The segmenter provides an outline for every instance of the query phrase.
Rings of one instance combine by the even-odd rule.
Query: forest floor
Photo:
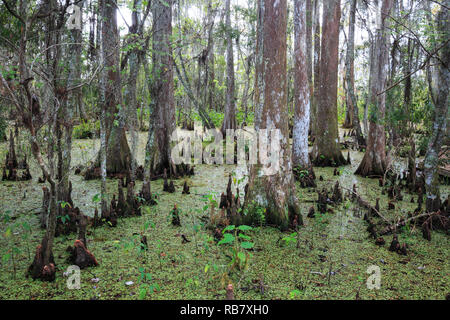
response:
[[[288,243],[280,238],[290,237],[291,232],[282,233],[273,227],[256,227],[249,233],[255,246],[246,271],[232,270],[229,279],[220,281],[229,272],[228,246],[216,244],[210,232],[205,229],[200,218],[210,212],[205,208],[205,195],[214,195],[217,202],[225,190],[229,174],[235,171],[237,179],[246,171],[231,165],[196,165],[194,176],[186,179],[190,187],[191,195],[180,194],[185,179],[175,180],[176,192],[172,194],[162,191],[163,180],[152,181],[152,192],[158,193],[159,201],[156,206],[144,208],[142,216],[119,219],[117,227],[113,228],[105,225],[96,229],[88,228],[88,248],[99,262],[99,266],[81,270],[81,289],[67,289],[67,278],[63,274],[68,267],[66,248],[74,242],[76,235],[62,236],[55,239],[54,255],[58,270],[56,280],[51,283],[36,281],[26,277],[26,270],[31,262],[44,231],[39,229],[38,216],[42,200],[42,186],[36,182],[41,175],[34,161],[29,159],[33,180],[24,182],[0,182],[0,213],[13,217],[7,224],[3,218],[0,225],[0,253],[2,257],[0,279],[0,299],[221,299],[225,297],[224,283],[233,282],[237,299],[355,299],[357,295],[361,299],[443,299],[450,291],[450,239],[444,233],[434,231],[430,242],[423,239],[421,230],[407,225],[399,236],[399,242],[409,244],[407,257],[387,250],[393,235],[385,236],[386,244],[380,247],[369,236],[362,216],[363,212],[348,201],[333,209],[335,213],[317,214],[312,220],[306,217],[309,208],[317,198],[317,193],[309,189],[297,189],[305,224],[294,241]],[[318,188],[333,186],[337,179],[343,187],[350,188],[356,183],[360,194],[373,205],[379,196],[382,215],[388,217],[399,216],[415,209],[417,204],[410,203],[411,195],[405,193],[405,200],[396,204],[396,210],[387,210],[387,196],[382,195],[377,179],[364,179],[353,174],[362,157],[362,152],[350,151],[352,165],[339,167],[340,176],[333,176],[333,168],[315,168],[316,177],[323,176],[324,181],[317,180]],[[93,215],[96,204],[91,200],[100,191],[100,181],[84,181],[82,176],[72,175],[73,190],[72,197],[75,204],[87,215]],[[73,146],[73,165],[85,164],[94,158],[99,146],[99,140],[75,140]],[[366,287],[367,270],[372,264],[381,268],[381,288],[371,290]],[[170,212],[175,203],[181,211],[181,228],[170,225]],[[148,224],[147,235],[149,251],[139,251],[140,234]],[[143,163],[146,134],[140,133],[138,162]],[[117,193],[117,181],[108,179],[108,193]],[[7,144],[0,144],[0,161],[5,158]],[[450,190],[449,185],[442,185],[441,194],[446,197]],[[184,234],[191,242],[183,244],[179,234]],[[31,225],[31,232],[23,227],[24,223]],[[140,190],[142,182],[138,182],[136,190]]]

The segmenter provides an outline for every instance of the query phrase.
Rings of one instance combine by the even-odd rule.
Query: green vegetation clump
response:
[[[74,126],[73,131],[73,138],[76,139],[91,139],[97,136],[100,129],[99,126],[99,121],[92,122],[90,121],[86,121],[82,120],[82,122],[78,125]]]

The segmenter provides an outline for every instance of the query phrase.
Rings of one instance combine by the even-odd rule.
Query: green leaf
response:
[[[97,194],[93,196],[92,201],[92,202],[96,203],[100,202],[101,197],[100,193],[97,193]]]
[[[224,234],[224,238],[218,242],[219,245],[224,244],[229,244],[233,243],[235,239],[233,235],[228,233],[226,234]]]
[[[246,240],[251,240],[251,237],[244,234],[240,233],[238,236],[243,239]]]
[[[146,287],[145,289],[144,287],[140,289],[139,295],[139,299],[141,300],[145,299],[147,292]]]
[[[2,256],[2,260],[3,264],[5,264],[9,261],[11,254],[7,253],[9,254],[5,254]]]
[[[242,225],[240,226],[236,229],[243,231],[248,231],[253,230],[253,228],[247,225]]]
[[[245,255],[243,252],[238,252],[237,256],[239,260],[244,261],[245,261],[246,256]]]
[[[296,295],[300,295],[301,293],[302,292],[298,290],[294,290],[290,292],[290,298],[294,298]]]
[[[244,249],[250,249],[254,247],[254,243],[246,241],[241,243],[241,247]]]
[[[227,227],[223,229],[222,233],[226,233],[224,232],[229,231],[235,230],[236,226],[235,228],[235,225],[231,225],[227,226]]]

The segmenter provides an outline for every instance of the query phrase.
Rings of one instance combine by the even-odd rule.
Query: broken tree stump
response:
[[[98,263],[95,258],[93,254],[87,249],[85,245],[80,239],[76,240],[73,247],[69,247],[68,250],[70,253],[69,261],[75,265],[76,265],[82,269],[92,266],[98,266]]]

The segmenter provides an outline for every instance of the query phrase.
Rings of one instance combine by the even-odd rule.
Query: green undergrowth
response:
[[[306,217],[309,208],[317,198],[317,193],[309,189],[297,189],[305,224],[297,233],[291,231],[283,233],[270,226],[254,226],[241,237],[234,229],[227,232],[253,245],[216,244],[202,217],[209,215],[211,199],[219,200],[221,192],[225,191],[229,173],[240,171],[234,166],[196,165],[196,174],[186,180],[190,186],[191,195],[181,195],[184,179],[175,180],[176,192],[172,194],[162,192],[162,180],[152,182],[152,191],[159,195],[158,205],[143,208],[143,216],[119,219],[116,229],[105,225],[96,229],[88,228],[88,248],[96,257],[99,263],[98,267],[81,270],[81,289],[67,289],[67,278],[63,275],[68,266],[66,248],[74,243],[75,235],[57,237],[55,244],[54,255],[58,270],[55,282],[47,283],[26,278],[25,272],[44,233],[38,228],[38,213],[41,203],[42,185],[35,183],[40,172],[31,160],[33,182],[0,182],[0,211],[2,215],[0,225],[0,253],[2,257],[0,279],[0,299],[224,299],[226,283],[233,283],[236,299],[354,299],[358,296],[362,299],[444,299],[450,288],[448,275],[450,271],[449,237],[440,232],[432,232],[432,242],[424,241],[420,230],[407,225],[399,236],[400,242],[409,244],[408,255],[403,256],[387,251],[392,235],[385,236],[386,244],[380,248],[368,235],[361,211],[348,201],[335,208],[333,213],[318,214],[312,219]],[[382,195],[377,180],[364,179],[352,175],[362,154],[351,152],[353,166],[340,167],[340,176],[333,176],[333,168],[315,168],[319,188],[331,188],[337,180],[348,189],[356,182],[359,193],[372,204],[380,197],[381,212],[387,217],[394,218],[414,209],[416,205],[410,202],[411,195],[405,193],[405,200],[396,204],[396,210],[387,211],[387,197]],[[96,204],[91,201],[100,188],[100,181],[85,181],[79,176],[72,176],[74,202],[85,214],[92,215]],[[74,165],[84,163],[95,155],[98,141],[76,140],[73,149]],[[367,268],[373,264],[381,268],[381,289],[371,290],[366,288]],[[175,203],[180,211],[181,227],[173,227],[170,222],[170,213]],[[238,267],[232,265],[234,247],[248,259]],[[116,192],[117,181],[108,179],[108,191],[110,195]],[[147,236],[148,250],[141,250],[140,233]],[[140,135],[139,145],[145,145],[145,135]],[[445,196],[448,192],[448,186],[442,186],[441,191]],[[183,243],[181,235],[191,242]],[[140,189],[142,182],[138,182],[136,190]],[[143,153],[137,159],[143,162]]]

